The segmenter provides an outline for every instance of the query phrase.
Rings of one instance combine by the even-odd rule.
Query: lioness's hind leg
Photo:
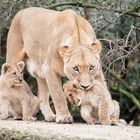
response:
[[[19,61],[24,60],[25,55],[24,44],[23,37],[21,33],[20,19],[21,15],[19,14],[21,13],[20,11],[14,19],[8,33],[7,42],[7,46],[6,61],[7,62],[11,64],[17,64]],[[15,56],[15,52],[17,52],[16,54]]]
[[[40,109],[45,118],[46,121],[51,122],[55,122],[56,117],[51,108],[49,102],[49,93],[46,81],[42,79],[38,78],[37,77],[38,91],[38,95],[40,103]]]

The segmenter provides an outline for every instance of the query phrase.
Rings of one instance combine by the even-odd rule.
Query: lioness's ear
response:
[[[9,65],[11,64],[5,63],[2,65],[1,73],[4,74],[9,70],[11,66]]]
[[[102,46],[99,40],[97,38],[94,43],[93,41],[92,45],[91,43],[91,48],[94,54],[95,53],[100,54],[102,47]]]
[[[23,70],[24,70],[25,64],[23,61],[19,61],[21,62],[17,63],[17,66]]]
[[[70,56],[73,49],[70,47],[66,45],[64,46],[59,48],[59,52],[60,56],[64,58],[65,57],[66,57]]]

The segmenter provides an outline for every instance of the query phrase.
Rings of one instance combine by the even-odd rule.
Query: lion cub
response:
[[[17,65],[11,65],[7,63],[3,64],[1,72],[0,81],[0,119],[7,119],[11,117],[14,119],[21,119],[27,121],[33,121],[37,118],[34,117],[38,111],[39,109],[39,101],[37,97],[33,95],[33,94],[26,82],[24,81],[23,76],[23,72],[25,64],[21,61],[22,62],[17,63]]]
[[[110,94],[109,91],[104,88],[104,85],[99,82],[100,81],[95,81],[95,86],[91,89],[87,91],[82,91],[84,90],[79,89],[70,81],[69,81],[63,86],[64,90],[65,95],[66,93],[66,98],[68,99],[70,103],[77,106],[81,105],[81,110],[80,110],[82,118],[89,124],[95,124],[97,123],[107,125],[116,124],[114,125],[119,125],[119,119],[120,111],[119,104],[117,101],[113,100],[112,99]]]

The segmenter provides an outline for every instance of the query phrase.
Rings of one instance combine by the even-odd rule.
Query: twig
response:
[[[140,31],[140,28],[139,28],[135,26],[134,25],[134,29],[137,29],[135,30]]]
[[[133,25],[132,25],[130,30],[127,36],[126,41],[124,47],[127,47],[130,36],[132,31],[133,31],[134,27]]]
[[[118,81],[123,85],[121,86],[124,86],[128,91],[133,92],[131,88],[129,88],[128,83],[115,74],[113,71],[109,70],[110,74]]]
[[[76,5],[80,6],[78,7],[89,8],[104,9],[112,11],[112,10],[109,9],[105,7],[102,7],[98,5],[88,3],[84,3],[79,1],[80,2],[65,2],[53,4],[46,6],[44,7],[46,8],[55,9],[53,8],[64,6],[70,5],[73,6],[78,6]],[[133,8],[133,9],[127,11],[123,11],[115,10],[114,12],[120,13],[122,17],[123,14],[124,15],[128,15],[133,16],[140,17],[140,14],[136,12],[135,11],[139,9],[140,9],[140,5],[138,5],[138,6]]]
[[[52,9],[58,7],[70,5],[73,6],[77,6],[78,4],[79,7],[90,8],[99,8],[99,6],[94,4],[93,6],[93,4],[78,2],[61,2],[63,3],[58,3],[46,6],[45,7],[45,8],[49,8]]]

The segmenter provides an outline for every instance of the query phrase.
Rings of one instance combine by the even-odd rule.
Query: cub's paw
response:
[[[99,120],[100,119],[93,119],[94,124],[101,124]]]
[[[8,120],[9,116],[7,115],[0,115],[0,120]]]
[[[101,125],[111,125],[111,121],[109,120],[102,120],[101,123]]]
[[[32,121],[32,122],[37,120],[37,118],[35,117],[23,117],[22,120],[25,121]]]
[[[56,118],[56,115],[49,115],[51,116],[46,116],[45,119],[45,121],[50,122],[55,122]]]
[[[56,117],[56,122],[59,123],[73,123],[73,117],[70,115],[60,115]]]
[[[92,117],[88,116],[83,120],[85,120],[87,124],[92,125],[94,124],[93,119]]]

